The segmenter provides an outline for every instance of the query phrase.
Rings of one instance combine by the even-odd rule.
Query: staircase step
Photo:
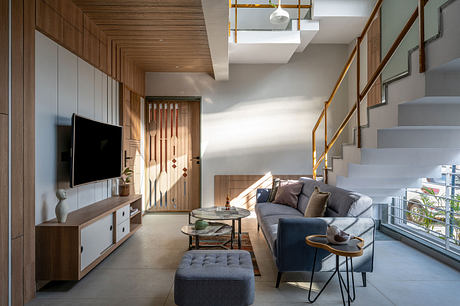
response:
[[[402,165],[411,165],[415,166],[432,165],[439,165],[460,164],[460,149],[429,148],[383,148],[379,149],[371,148],[363,148],[361,151],[361,164]]]
[[[460,148],[460,126],[405,126],[403,127],[397,127],[378,130],[378,147],[381,148]]]
[[[437,165],[420,166],[408,165],[391,165],[369,164],[349,164],[348,169],[348,177],[362,177],[360,178],[368,177],[379,177],[392,178],[396,177],[413,178],[437,178],[441,177],[441,166]]]
[[[460,96],[428,96],[409,102],[403,103],[398,105],[398,126],[460,126]]]
[[[391,178],[377,177],[348,177],[338,176],[336,179],[336,186],[345,189],[349,190],[353,190],[359,187],[374,188],[378,189],[379,188],[395,189],[406,188],[417,188],[422,186],[422,178],[405,178],[395,177]]]

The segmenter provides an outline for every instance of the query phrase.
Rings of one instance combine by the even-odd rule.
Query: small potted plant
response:
[[[131,180],[133,174],[133,170],[132,170],[128,167],[123,170],[121,177],[121,182],[119,186],[119,195],[122,196],[129,196],[130,192],[130,188]]]

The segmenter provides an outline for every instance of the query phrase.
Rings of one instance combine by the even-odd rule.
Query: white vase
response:
[[[65,190],[61,189],[59,189],[56,193],[56,195],[59,200],[58,204],[56,205],[55,212],[58,223],[65,223],[69,212],[69,208],[65,200],[66,198],[66,194]]]

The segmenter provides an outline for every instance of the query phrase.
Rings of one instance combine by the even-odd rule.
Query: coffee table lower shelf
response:
[[[230,234],[231,238],[227,241],[222,243],[214,244],[206,244],[206,248],[214,248],[212,247],[227,249],[233,249],[234,232],[232,227],[228,225],[223,223],[211,222],[208,227],[202,230],[196,230],[194,224],[186,225],[182,227],[181,232],[189,236],[189,249],[200,249],[200,240],[205,242],[207,237],[208,238]],[[195,238],[195,246],[193,246],[193,238]],[[226,246],[230,243],[230,248]]]

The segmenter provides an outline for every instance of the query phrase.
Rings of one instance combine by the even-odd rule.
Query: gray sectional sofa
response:
[[[364,286],[366,286],[366,272],[373,272],[375,222],[372,218],[372,200],[367,196],[332,186],[307,178],[301,178],[303,185],[299,198],[297,209],[284,205],[267,202],[269,197],[270,189],[257,189],[257,202],[255,209],[257,216],[258,225],[266,239],[279,271],[275,287],[279,287],[280,280],[283,272],[289,272],[312,271],[315,249],[305,244],[305,236],[316,234],[326,234],[327,224],[333,224],[349,233],[364,239],[365,243],[363,255],[353,259],[354,272],[362,272]],[[315,186],[318,186],[321,191],[330,192],[325,217],[317,218],[305,218],[304,214],[307,204]],[[335,257],[320,248],[317,257],[315,271],[333,271],[335,267]]]

